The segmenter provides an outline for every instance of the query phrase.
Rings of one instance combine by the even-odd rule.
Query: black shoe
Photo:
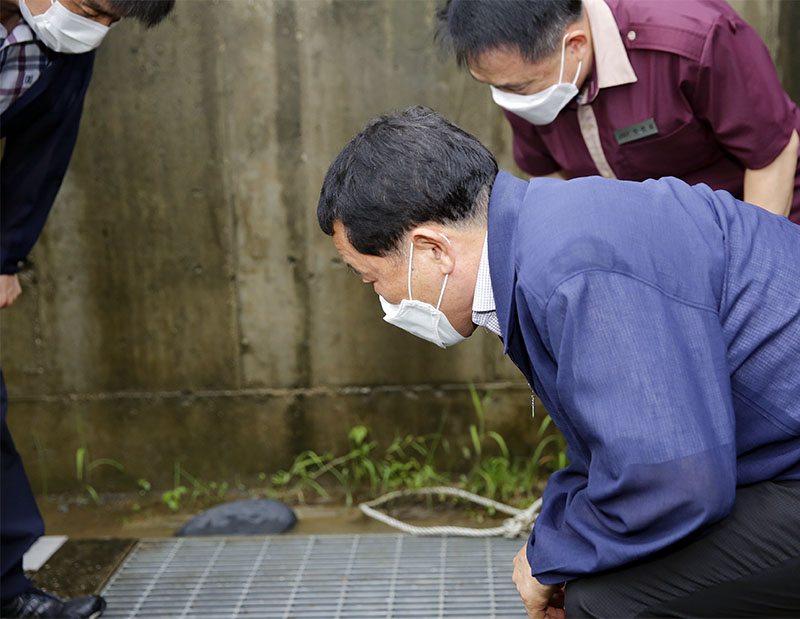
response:
[[[96,595],[67,599],[61,599],[42,590],[31,587],[25,592],[12,599],[0,607],[0,618],[29,618],[72,619],[76,618],[93,619],[100,617],[106,606],[105,600],[101,597]]]

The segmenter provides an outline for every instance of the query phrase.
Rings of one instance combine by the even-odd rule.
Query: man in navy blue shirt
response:
[[[0,135],[4,139],[0,181],[0,308],[11,306],[22,292],[17,275],[41,231],[63,180],[77,136],[84,98],[91,76],[95,49],[102,41],[111,25],[122,18],[133,17],[148,25],[159,23],[173,8],[173,0],[0,0]],[[22,555],[45,530],[20,458],[6,424],[7,398],[3,375],[0,369],[0,410],[2,414],[2,479],[0,485],[0,518],[2,575],[0,579],[0,614],[4,617],[96,617],[101,613],[106,603],[98,596],[63,600],[32,587],[22,569]]]
[[[444,347],[460,342],[482,324],[502,337],[505,352],[521,370],[567,440],[570,465],[550,477],[531,537],[515,559],[514,580],[531,617],[564,616],[558,602],[566,597],[566,616],[799,616],[797,576],[800,571],[800,229],[785,219],[701,185],[691,187],[673,177],[636,183],[592,177],[574,180],[536,179],[526,182],[499,170],[493,157],[477,140],[424,107],[374,120],[344,148],[327,172],[318,206],[319,221],[343,258],[380,297],[386,321]]]

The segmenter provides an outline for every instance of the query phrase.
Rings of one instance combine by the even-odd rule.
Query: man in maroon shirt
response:
[[[550,2],[473,0],[448,0],[439,11],[441,40],[452,47],[460,64],[467,65],[474,78],[491,86],[493,98],[504,109],[513,131],[514,159],[522,170],[534,176],[574,177],[596,175],[637,181],[674,175],[691,184],[702,182],[800,223],[800,169],[798,162],[800,112],[782,88],[768,52],[758,35],[724,0],[641,2],[626,0],[558,0]]]

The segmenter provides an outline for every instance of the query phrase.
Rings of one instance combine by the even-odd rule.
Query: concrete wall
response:
[[[432,42],[434,2],[246,1],[179,2],[173,16],[152,32],[124,22],[110,34],[99,53],[75,155],[45,232],[33,252],[34,270],[23,278],[24,293],[16,306],[2,314],[3,364],[11,397],[10,424],[36,484],[54,490],[75,484],[75,452],[85,445],[92,458],[111,457],[125,465],[127,477],[108,469],[98,483],[121,487],[138,477],[168,483],[175,460],[200,477],[215,479],[237,472],[245,476],[287,465],[300,449],[342,449],[349,426],[365,421],[389,441],[395,431],[434,431],[441,413],[449,409],[454,434],[474,419],[465,382],[499,383],[496,416],[517,429],[529,420],[530,394],[494,337],[481,334],[452,351],[442,351],[384,323],[376,296],[342,265],[329,239],[318,230],[315,207],[326,166],[347,140],[375,115],[416,103],[432,106],[475,133],[509,166],[508,127],[483,88],[437,53]]]
[[[99,52],[75,155],[49,222],[32,255],[35,268],[23,276],[24,294],[14,307],[1,313],[2,361],[11,398],[9,422],[37,490],[75,488],[75,452],[85,446],[93,458],[113,458],[124,465],[125,473],[108,470],[93,481],[98,488],[131,488],[138,477],[169,484],[174,461],[205,480],[245,476],[286,466],[301,449],[343,449],[347,428],[363,421],[388,441],[396,433],[433,431],[446,412],[448,432],[459,435],[474,418],[465,384],[469,381],[494,389],[489,421],[522,453],[533,443],[529,391],[495,337],[482,333],[445,352],[385,324],[375,295],[343,267],[330,241],[317,227],[315,209],[320,183],[330,161],[349,138],[376,114],[418,103],[431,106],[475,134],[495,152],[504,168],[513,170],[508,126],[486,90],[437,52],[432,42],[434,2],[429,0],[214,0],[179,2],[173,15],[153,32],[126,21],[113,31]],[[777,58],[790,59],[780,34],[782,3],[748,0],[734,3],[762,31]]]
[[[800,30],[800,3],[793,0],[728,0],[731,5],[759,34],[767,46],[775,62],[778,74],[786,90],[795,102],[800,101],[800,42],[797,37]]]

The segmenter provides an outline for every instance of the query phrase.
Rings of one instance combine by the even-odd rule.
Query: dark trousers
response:
[[[579,579],[566,585],[565,607],[567,619],[589,617],[800,617],[800,481],[768,482],[738,488],[734,510],[728,517],[684,541],[644,560],[619,569]]]
[[[0,370],[0,411],[2,418],[2,432],[0,450],[2,456],[0,482],[0,566],[2,570],[0,580],[0,598],[5,601],[23,592],[30,586],[30,582],[24,575],[22,564],[23,555],[44,532],[44,524],[36,503],[20,457],[16,450],[6,422],[7,408],[7,395],[2,370]]]

